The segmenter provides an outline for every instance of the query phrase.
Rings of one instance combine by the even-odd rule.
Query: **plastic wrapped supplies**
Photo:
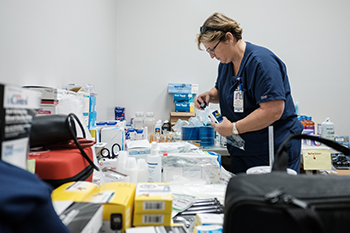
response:
[[[220,183],[220,165],[217,160],[217,156],[210,155],[204,154],[182,153],[171,154],[162,157],[163,176],[162,182],[167,182],[173,184],[184,184],[188,185],[197,184],[216,184]]]

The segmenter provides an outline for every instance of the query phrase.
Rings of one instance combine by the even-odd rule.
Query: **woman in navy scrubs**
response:
[[[220,61],[218,69],[218,74],[215,85],[212,89],[201,94],[196,99],[195,104],[196,108],[201,109],[201,103],[219,103],[223,121],[218,124],[212,123],[218,133],[225,137],[237,134],[246,142],[244,150],[228,144],[227,148],[231,156],[231,172],[236,173],[244,172],[251,167],[269,165],[268,128],[272,124],[274,131],[274,152],[290,134],[301,133],[303,128],[296,115],[285,64],[272,52],[266,48],[242,40],[242,30],[237,22],[221,13],[214,13],[203,24],[197,37],[197,43],[200,50],[202,44],[212,59],[215,58]],[[300,173],[301,140],[292,140],[288,142],[289,154],[288,167]]]

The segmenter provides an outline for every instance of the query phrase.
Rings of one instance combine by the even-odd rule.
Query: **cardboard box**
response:
[[[151,150],[151,143],[146,139],[142,139],[144,140],[127,141],[127,150],[130,156],[138,157],[146,159],[148,154],[150,154]]]
[[[198,84],[194,84],[178,83],[169,83],[168,86],[168,93],[188,93],[197,94],[199,90],[199,86]]]
[[[196,113],[192,112],[171,112],[170,115],[170,122],[171,126],[175,125],[176,123],[179,119],[188,121],[191,117],[195,117],[196,115]]]
[[[52,193],[52,200],[55,201],[71,200],[77,202],[86,202],[103,204],[103,224],[100,233],[114,233],[120,229],[123,233],[127,228],[131,227],[132,221],[132,216],[136,185],[134,183],[118,182],[103,183],[98,187],[96,184],[82,181],[77,182],[71,182],[63,185],[55,189]]]
[[[176,102],[175,105],[175,112],[189,112],[193,113],[194,111],[194,103],[192,102]]]
[[[125,151],[125,130],[124,128],[114,127],[105,127],[101,129],[101,142],[107,143],[106,144],[105,148],[111,149],[114,143],[118,143],[123,151],[124,149]]]
[[[37,114],[43,115],[47,115],[56,114],[58,113],[58,104],[41,104],[39,110],[38,108]]]
[[[303,169],[306,170],[330,170],[332,165],[330,148],[323,146],[312,146],[306,147],[305,145],[302,150],[302,155]]]
[[[171,214],[164,214],[158,213],[160,214],[138,213],[140,214],[134,214],[133,219],[133,226],[169,226],[171,223]]]
[[[133,225],[136,226],[161,225],[171,225],[172,199],[172,194],[168,183],[138,183],[136,188],[134,208],[134,220]]]
[[[67,94],[67,90],[57,88],[41,86],[24,86],[24,88],[28,88],[29,89],[38,91],[42,93],[41,99],[42,103],[51,104],[56,103],[57,105],[57,101],[59,101],[63,96]]]
[[[29,136],[32,120],[35,114],[35,109],[39,108],[41,100],[41,94],[40,92],[19,87],[12,85],[0,84],[0,143],[1,141],[0,150],[0,159],[4,161],[24,169],[27,169],[28,146],[29,142]]]

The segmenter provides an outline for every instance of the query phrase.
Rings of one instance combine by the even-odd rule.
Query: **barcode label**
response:
[[[143,204],[143,210],[163,210],[165,209],[165,205],[164,201],[144,201]]]
[[[143,223],[164,223],[164,215],[143,215],[142,220]]]

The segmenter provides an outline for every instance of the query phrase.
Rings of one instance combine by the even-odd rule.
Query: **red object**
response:
[[[65,183],[75,181],[92,181],[93,168],[87,160],[83,156],[81,152],[78,148],[71,148],[69,149],[62,147],[62,149],[51,149],[39,151],[31,151],[29,154],[29,159],[35,159],[35,173],[40,178],[50,184],[55,188]],[[93,152],[91,146],[83,146],[86,154],[93,162]]]

